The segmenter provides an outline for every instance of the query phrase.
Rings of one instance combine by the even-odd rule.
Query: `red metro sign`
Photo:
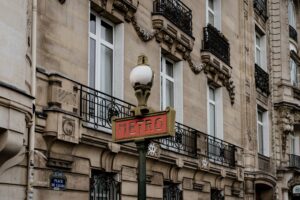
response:
[[[174,128],[175,122],[175,111],[171,109],[167,109],[166,111],[157,112],[148,114],[141,117],[137,117],[133,116],[134,117],[118,118],[114,118],[112,122],[112,133],[114,142],[129,142],[139,140],[143,140],[149,138],[156,138],[161,137],[174,136],[175,132]]]

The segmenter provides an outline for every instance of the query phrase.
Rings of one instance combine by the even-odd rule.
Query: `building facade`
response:
[[[169,105],[176,110],[175,137],[153,140],[149,144],[147,156],[147,199],[157,200],[182,199],[188,200],[209,199],[265,199],[296,199],[300,192],[300,132],[299,45],[296,34],[300,29],[300,0],[193,0],[29,0],[25,1],[11,0],[0,3],[0,112],[0,200],[49,199],[132,200],[137,199],[137,173],[138,159],[135,143],[119,144],[112,142],[111,117],[129,117],[137,102],[129,79],[130,72],[137,64],[138,55],[145,54],[155,75],[148,104],[156,111],[163,110]]]

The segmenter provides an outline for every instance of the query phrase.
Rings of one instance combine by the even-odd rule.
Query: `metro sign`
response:
[[[161,137],[174,136],[175,134],[174,125],[175,127],[175,110],[169,108],[165,111],[157,112],[144,115],[141,117],[131,116],[133,117],[119,118],[113,118],[112,123],[112,138],[114,142],[128,142],[142,140],[149,138],[157,138]]]

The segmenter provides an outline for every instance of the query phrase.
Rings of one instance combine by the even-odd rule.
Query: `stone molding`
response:
[[[223,86],[227,89],[230,99],[231,104],[233,105],[235,100],[235,87],[232,80],[231,75],[231,67],[227,65],[220,61],[215,56],[208,52],[202,52],[201,59],[204,64],[203,68],[204,72],[207,76],[209,83],[210,84],[214,86],[219,87]]]

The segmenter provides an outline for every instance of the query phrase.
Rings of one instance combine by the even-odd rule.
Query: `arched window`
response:
[[[296,15],[295,10],[295,6],[293,0],[289,0],[288,7],[288,15],[289,25],[290,25],[294,28],[296,29],[296,18],[295,13]]]

